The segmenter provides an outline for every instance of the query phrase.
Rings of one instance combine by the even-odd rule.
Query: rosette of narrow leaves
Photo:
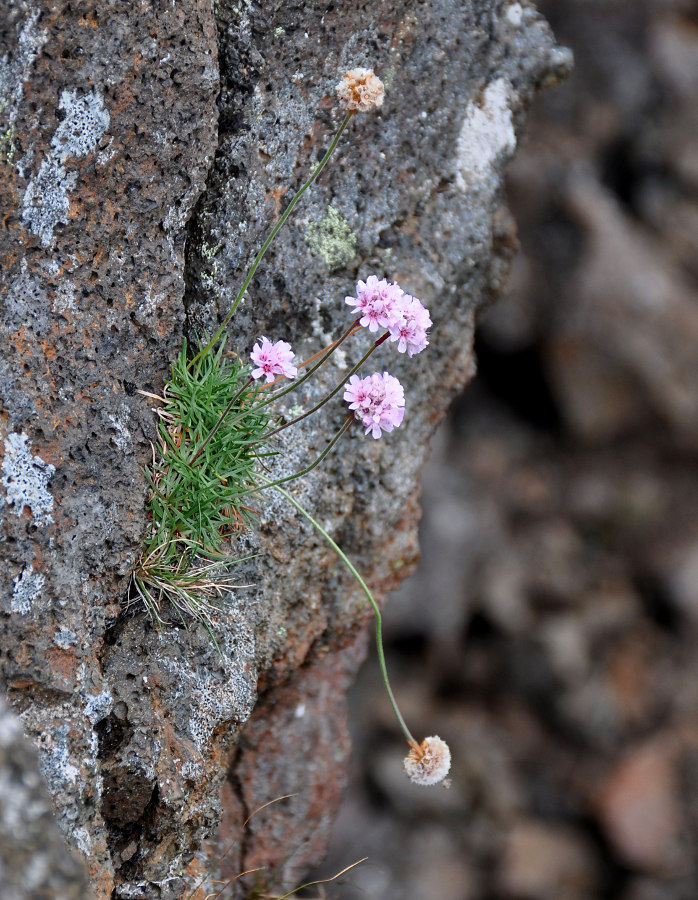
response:
[[[223,560],[225,539],[249,522],[252,511],[245,501],[246,494],[257,486],[258,460],[265,454],[259,441],[268,432],[270,417],[265,409],[256,409],[259,388],[250,378],[251,366],[232,355],[226,355],[223,341],[218,348],[201,356],[194,365],[188,364],[186,343],[172,366],[171,377],[165,386],[159,410],[158,445],[155,449],[153,466],[147,472],[151,493],[149,503],[151,530],[135,578],[139,593],[159,618],[161,601],[165,596],[178,608],[191,613],[192,602],[182,603],[182,590],[188,596],[197,592],[196,579],[182,580],[181,574],[191,569],[205,570],[207,583],[217,576],[216,561],[221,562],[219,574],[223,577],[229,558]],[[212,432],[236,393],[240,398],[211,437]]]

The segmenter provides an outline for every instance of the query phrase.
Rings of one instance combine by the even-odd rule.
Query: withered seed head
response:
[[[336,91],[338,95],[340,104],[346,111],[364,112],[382,106],[384,98],[384,84],[370,69],[356,68],[347,72],[344,77],[336,86]]]
[[[443,780],[450,770],[451,760],[451,754],[448,745],[439,736],[432,736],[424,739],[420,746],[413,745],[408,755],[404,760],[403,765],[406,773],[413,782],[420,785],[433,785]]]

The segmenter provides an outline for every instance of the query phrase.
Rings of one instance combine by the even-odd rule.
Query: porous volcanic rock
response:
[[[40,774],[36,750],[25,738],[14,714],[0,697],[0,900],[90,900],[91,896],[85,865],[77,852],[66,852],[64,839],[52,813],[50,800]]]
[[[317,350],[349,321],[343,300],[358,278],[374,272],[396,279],[430,308],[435,323],[428,352],[410,361],[386,345],[376,359],[406,384],[408,413],[402,430],[379,443],[356,433],[293,492],[354,557],[381,600],[416,561],[417,487],[430,436],[454,395],[472,373],[473,312],[501,289],[516,238],[500,197],[503,167],[514,152],[528,102],[536,88],[562,77],[571,62],[533,6],[489,0],[367,3],[355,6],[314,3],[191,3],[22,0],[0,12],[0,168],[2,172],[0,262],[2,482],[2,682],[27,734],[34,741],[60,826],[86,859],[96,897],[181,897],[187,863],[220,819],[223,793],[229,826],[272,798],[282,759],[281,789],[298,774],[302,789],[268,830],[243,843],[240,865],[259,858],[284,881],[321,854],[348,755],[342,696],[362,654],[362,632],[371,612],[326,545],[280,496],[258,498],[258,526],[231,546],[231,559],[254,552],[217,621],[219,654],[202,628],[155,628],[143,610],[126,607],[129,578],[147,529],[145,467],[157,426],[144,391],[158,392],[184,336],[210,329],[224,315],[257,248],[305,173],[319,159],[340,120],[332,90],[342,72],[353,65],[373,65],[387,85],[382,111],[353,120],[335,158],[264,260],[229,330],[229,346],[245,353],[259,334],[290,340],[301,358]],[[270,472],[292,472],[319,451],[342,416],[339,402],[285,436]],[[336,355],[326,374],[299,398],[305,405],[343,377],[355,349]],[[313,767],[294,748],[314,741],[319,757]],[[243,733],[227,782],[228,753]],[[323,729],[307,726],[322,715]]]

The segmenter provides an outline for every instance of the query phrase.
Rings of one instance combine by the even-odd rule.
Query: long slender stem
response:
[[[323,351],[322,357],[301,379],[293,382],[290,386],[285,388],[270,396],[265,400],[254,407],[255,412],[267,406],[276,400],[289,393],[300,385],[310,377],[329,357],[340,345],[341,343],[353,333],[356,323],[356,321],[336,341]],[[243,413],[232,420],[230,424],[233,425],[247,413]],[[257,443],[267,439],[270,435],[250,443]],[[356,370],[354,369],[350,375]],[[275,431],[270,434],[275,434]]]
[[[387,339],[389,333],[387,333],[378,339],[351,370],[334,389],[312,408],[295,418],[279,426],[263,437],[251,443],[255,443],[267,440],[286,428],[301,421],[314,413],[318,410],[337,394],[346,384],[349,378],[358,371],[358,370],[375,350],[381,344]]]
[[[317,351],[298,365],[299,369],[308,366],[316,360],[338,347],[342,343],[345,338],[350,336],[354,333],[358,333],[361,329],[358,318],[341,337],[323,348]]]
[[[354,420],[354,416],[352,412],[345,420],[340,429],[317,458],[308,466],[302,470],[292,475],[277,480],[273,482],[269,482],[265,479],[265,484],[260,487],[250,489],[247,493],[253,493],[257,491],[276,486],[294,480],[307,474],[315,468],[329,453],[342,436],[347,430]]]
[[[257,254],[247,275],[229,311],[211,340],[196,355],[191,361],[191,365],[211,348],[218,340],[229,322],[242,299],[264,255],[281,228],[306,190],[314,183],[329,160],[336,147],[343,132],[347,126],[354,113],[350,111],[346,114],[327,151],[311,175],[294,196],[286,209],[273,228]]]
[[[208,435],[195,454],[189,462],[189,465],[192,466],[202,453],[205,448],[220,427],[227,416],[230,412],[237,401],[244,392],[252,383],[254,379],[250,376],[233,397],[221,415],[215,426]]]
[[[386,690],[394,713],[401,729],[409,744],[416,747],[417,743],[408,728],[399,710],[389,682],[382,641],[382,617],[380,609],[364,580],[346,555],[320,524],[303,507],[292,495],[282,488],[269,482],[266,486],[273,486],[290,502],[296,507],[299,511],[325,539],[348,568],[367,597],[373,609],[376,620],[376,641],[380,668]]]
[[[325,351],[322,351],[322,355],[318,362],[299,379],[295,381],[289,386],[280,391],[276,392],[260,404],[254,408],[257,410],[269,404],[296,389],[312,376],[312,375],[352,333],[359,320],[357,319],[338,339],[327,347]]]

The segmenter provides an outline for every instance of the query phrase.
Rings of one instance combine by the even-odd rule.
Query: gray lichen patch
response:
[[[197,664],[190,660],[162,657],[160,664],[173,678],[176,687],[173,701],[180,697],[188,697],[190,701],[186,730],[203,759],[208,744],[214,731],[225,723],[247,721],[256,700],[255,634],[245,618],[244,609],[237,599],[231,596],[225,614],[218,623],[224,628],[221,646],[222,659],[211,647],[209,665]],[[202,765],[193,759],[182,764],[182,773],[188,777],[198,777]],[[169,639],[163,635],[162,641]]]
[[[70,158],[79,158],[94,150],[110,123],[109,113],[104,107],[102,95],[95,91],[79,97],[76,90],[63,90],[59,102],[59,109],[65,112],[65,117],[58,126],[51,140],[51,150],[41,164],[38,173],[30,181],[25,191],[22,204],[22,218],[31,232],[39,236],[43,246],[49,246],[53,238],[53,230],[58,223],[67,223],[70,202],[68,194],[76,185],[77,173],[67,171],[63,164]]]
[[[0,135],[0,140],[16,133],[14,128],[20,103],[23,95],[25,82],[29,79],[30,69],[35,59],[48,37],[47,30],[37,30],[36,25],[40,15],[40,9],[35,9],[28,15],[19,35],[13,56],[4,53],[0,58],[0,117],[7,123]],[[10,152],[9,147],[3,144],[2,151],[5,156]]]
[[[350,264],[356,255],[357,243],[357,237],[348,223],[331,204],[327,210],[326,216],[318,221],[308,225],[304,238],[312,254],[322,256],[329,270],[342,268]]]
[[[50,513],[54,504],[54,499],[47,486],[55,471],[55,466],[45,462],[37,455],[32,456],[28,446],[28,436],[23,433],[10,433],[5,440],[5,450],[2,466],[3,476],[1,480],[6,489],[6,504],[14,507],[17,516],[21,516],[25,507],[29,507],[37,525],[48,525],[54,520]]]
[[[41,593],[45,580],[42,574],[33,572],[33,568],[30,564],[13,580],[14,586],[10,607],[11,611],[23,615],[28,614],[31,610],[34,603]]]
[[[516,137],[513,125],[510,103],[510,87],[506,78],[498,78],[487,86],[478,102],[471,101],[467,105],[462,127],[458,138],[456,150],[456,184],[464,192],[488,181],[493,166],[500,157],[509,157],[516,147]]]
[[[31,179],[24,194],[22,206],[22,217],[32,233],[40,236],[42,245],[47,247],[51,243],[54,227],[59,223],[67,223],[70,201],[67,193],[74,188],[77,178],[76,172],[68,173],[62,165],[50,157],[42,161],[39,171],[35,177]]]
[[[96,91],[79,97],[76,90],[63,90],[59,102],[59,108],[67,114],[55,131],[51,144],[58,158],[62,163],[69,157],[83,157],[93,150],[110,124],[110,115],[104,107],[102,96]]]

